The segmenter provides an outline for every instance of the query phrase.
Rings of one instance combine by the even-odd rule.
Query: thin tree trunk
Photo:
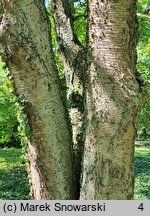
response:
[[[90,0],[88,3],[89,13],[88,46],[89,50],[88,54],[89,64],[86,94],[86,100],[87,116],[84,155],[82,185],[80,199],[132,199],[134,186],[134,149],[135,127],[136,115],[138,110],[142,103],[142,89],[137,81],[135,76],[136,52],[135,48],[136,44],[136,30],[137,25],[135,7],[136,9],[136,1],[130,0],[125,1],[123,0],[114,1],[110,0]]]
[[[17,1],[19,0],[9,1],[1,1],[0,7],[3,11],[3,16],[0,25],[0,33],[1,55],[6,62],[12,73],[14,78],[14,82],[17,89],[17,93],[24,96],[28,101],[27,113],[29,117],[29,122],[31,129],[30,141],[28,146],[30,167],[30,176],[32,188],[32,194],[34,199],[75,199],[76,197],[75,193],[74,170],[73,166],[71,141],[66,111],[63,102],[63,98],[55,64],[52,52],[50,33],[49,22],[46,10],[43,1],[39,0]]]
[[[71,0],[49,0],[49,4],[54,18],[56,31],[57,35],[58,48],[60,55],[61,60],[63,64],[66,81],[67,89],[67,103],[71,121],[72,129],[73,147],[75,160],[76,176],[77,189],[79,194],[80,187],[80,183],[81,165],[83,149],[83,127],[84,127],[83,123],[84,113],[83,115],[84,109],[84,100],[83,96],[84,92],[83,87],[84,79],[83,77],[86,70],[86,54],[85,50],[81,45],[74,32],[73,25],[73,19],[72,15],[74,10],[73,1]]]

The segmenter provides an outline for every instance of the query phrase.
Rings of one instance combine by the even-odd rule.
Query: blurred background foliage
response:
[[[8,77],[9,76],[9,72],[5,66],[5,65],[0,59],[0,146],[3,147],[8,146],[8,147],[12,146],[19,147],[20,143],[19,135],[18,134],[18,126],[19,124],[17,118],[17,109],[15,104],[16,102],[16,98],[14,95],[12,91],[13,91],[12,83]]]
[[[0,147],[21,147],[21,144],[25,144],[27,141],[27,136],[29,136],[29,132],[30,130],[28,124],[25,110],[27,101],[23,96],[16,97],[14,93],[15,91],[13,87],[12,80],[13,79],[10,74],[9,71],[0,58]],[[138,0],[137,7],[137,12],[139,24],[139,30],[138,34],[139,38],[137,49],[138,58],[137,69],[140,74],[145,81],[146,86],[148,95],[148,102],[139,114],[137,124],[137,139],[150,139],[150,13],[149,11],[145,13],[145,9],[149,1],[145,0]],[[87,12],[86,1],[82,0],[80,1],[74,0],[75,9],[73,14],[72,14],[74,22],[73,24],[75,33],[82,46],[86,47]],[[58,47],[55,30],[55,24],[52,16],[49,9],[48,9],[51,26],[52,37],[53,45],[53,49],[57,66],[59,73],[61,79],[65,90],[66,86],[64,74],[64,69],[59,57]]]
[[[148,4],[150,1],[146,0],[138,0],[137,7],[137,13],[138,17],[139,27],[138,37],[139,37],[137,49],[138,58],[137,69],[138,71],[141,75],[145,82],[148,97],[147,98],[147,103],[143,109],[141,111],[138,116],[137,125],[137,138],[142,139],[150,139],[150,10],[146,11],[146,8],[150,9],[150,4],[148,7]]]
[[[24,150],[29,136],[30,131],[26,112],[26,106],[27,102],[23,95],[17,95],[17,93],[13,85],[13,77],[11,76],[9,71],[5,64],[5,62],[4,64],[0,58],[0,147],[15,147],[19,148],[24,147]]]

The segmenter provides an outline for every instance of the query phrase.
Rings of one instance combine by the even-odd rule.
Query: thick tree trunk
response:
[[[89,42],[89,65],[87,86],[86,93],[87,118],[86,129],[86,133],[84,153],[82,185],[80,199],[132,199],[134,186],[134,149],[135,127],[136,114],[142,102],[141,89],[135,77],[136,52],[135,48],[136,44],[136,24],[135,1],[131,0],[120,0],[116,1],[108,0],[91,0],[88,2],[89,12],[89,28],[88,32]]]
[[[74,169],[73,169],[71,141],[69,129],[67,121],[67,115],[63,103],[61,90],[56,68],[52,53],[50,35],[49,22],[43,1],[39,0],[17,1],[19,0],[9,1],[1,1],[0,7],[3,11],[3,16],[0,25],[0,34],[1,54],[6,62],[12,73],[14,78],[14,82],[17,89],[17,93],[23,95],[28,101],[28,108],[29,122],[31,129],[31,135],[29,145],[30,176],[32,187],[33,199],[75,199]]]
[[[80,195],[80,199],[133,199],[133,194],[134,176],[133,169],[134,147],[135,125],[136,115],[142,103],[142,89],[137,81],[135,74],[136,53],[135,48],[136,25],[135,4],[135,0],[92,0],[88,1],[89,20],[88,33],[88,70],[86,75],[85,58],[85,52],[76,41],[72,26],[71,14],[73,10],[72,4],[68,12],[66,4],[70,5],[71,0],[51,0],[54,5],[54,15],[58,39],[61,55],[64,62],[66,77],[68,88],[68,100],[71,95],[72,102],[74,102],[74,93],[82,97],[81,112],[78,105],[72,107],[71,118],[72,124],[78,124],[73,127],[73,139],[78,148],[80,144],[77,139],[77,134],[80,133],[80,121],[83,124],[82,120],[83,104],[83,91],[80,76],[85,79],[87,78],[84,88],[86,88],[86,122],[84,154],[81,191]],[[76,172],[78,176],[75,182],[70,131],[69,130],[66,110],[63,101],[63,97],[52,52],[49,23],[44,5],[41,0],[15,1],[0,0],[0,10],[2,14],[0,21],[0,34],[1,54],[12,72],[17,92],[28,100],[27,109],[31,130],[30,141],[28,147],[29,151],[30,169],[30,176],[32,187],[33,198],[38,199],[77,199],[75,184],[79,185],[81,166],[82,150],[78,159],[78,150],[75,158],[76,164],[80,166],[79,171]],[[81,92],[78,88],[78,83],[81,84]],[[84,76],[78,71],[83,71]],[[79,117],[79,122],[75,120]],[[75,130],[79,128],[79,132]]]

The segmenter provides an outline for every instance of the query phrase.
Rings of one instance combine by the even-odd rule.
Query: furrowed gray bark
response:
[[[114,199],[118,200],[123,199],[132,199],[134,186],[134,149],[135,127],[136,113],[143,104],[142,93],[142,89],[137,81],[135,76],[136,68],[135,66],[136,62],[136,34],[137,28],[135,7],[136,9],[136,1],[130,0],[126,1],[122,0],[115,1],[109,0],[90,0],[88,3],[89,12],[88,47],[88,56],[89,62],[88,75],[86,94],[87,124],[86,129],[84,153],[82,186],[81,190],[80,199]]]
[[[0,8],[2,11],[2,18],[0,24],[0,35],[1,55],[7,64],[14,78],[14,82],[17,90],[17,93],[23,95],[28,101],[28,108],[27,113],[29,117],[29,122],[31,129],[31,138],[28,146],[30,167],[30,176],[33,199],[76,199],[75,191],[74,172],[72,158],[72,153],[71,140],[66,112],[63,102],[61,89],[59,80],[52,51],[48,16],[43,1],[39,0],[30,0],[26,1],[10,0],[0,0]]]

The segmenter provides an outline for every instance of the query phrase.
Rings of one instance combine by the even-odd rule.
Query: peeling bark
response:
[[[83,172],[82,185],[80,199],[126,199],[132,199],[134,186],[134,149],[135,127],[136,114],[143,102],[141,89],[135,77],[136,52],[135,48],[136,44],[136,32],[137,28],[135,7],[136,9],[135,1],[131,0],[126,1],[122,0],[115,1],[109,0],[100,1],[98,0],[91,0],[88,2],[89,12],[88,51],[89,67],[87,75],[88,76],[86,94],[86,104],[87,120],[84,151]]]
[[[76,177],[77,187],[78,193],[80,188],[80,181],[81,165],[83,149],[83,124],[84,100],[83,96],[84,94],[83,90],[84,82],[84,73],[86,70],[86,50],[81,47],[79,42],[75,35],[73,28],[73,21],[72,16],[74,9],[73,5],[73,1],[67,0],[50,0],[49,2],[55,22],[55,27],[56,27],[58,47],[60,54],[61,59],[64,66],[65,75],[67,86],[67,102],[71,121],[72,127],[73,148],[74,152],[75,159]]]
[[[31,138],[28,146],[30,167],[30,175],[33,199],[75,199],[76,197],[72,156],[71,138],[67,121],[67,117],[66,110],[63,104],[62,93],[52,52],[50,33],[49,22],[46,10],[43,1],[37,0],[20,1],[16,0],[12,1],[0,1],[0,8],[3,8],[3,17],[0,24],[0,34],[1,54],[13,75],[17,93],[23,95],[28,101],[28,108],[27,112],[29,117],[29,122],[31,129]]]
[[[72,17],[73,5],[71,0],[49,0],[53,8],[53,12],[61,57],[65,68],[65,74],[68,88],[67,95],[67,99],[73,103],[79,100],[81,104],[75,104],[70,106],[70,115],[73,133],[73,137],[71,137],[66,109],[64,105],[62,90],[55,63],[52,51],[49,22],[43,2],[39,0],[17,1],[19,0],[0,0],[0,10],[2,14],[0,21],[0,53],[10,69],[13,75],[17,93],[23,95],[28,101],[28,106],[27,110],[31,131],[30,143],[28,143],[30,167],[30,176],[32,187],[33,199],[78,199],[80,190],[80,199],[133,199],[134,175],[133,169],[135,126],[136,114],[144,102],[143,91],[136,77],[136,26],[135,0],[92,0],[88,1],[88,50],[82,48],[75,37],[73,30],[73,22]],[[84,144],[84,156],[82,165],[83,136],[83,132],[85,137]],[[72,152],[72,142],[73,138],[75,156]],[[82,171],[82,184],[80,189],[80,174]],[[75,162],[76,172],[74,172],[74,156]]]

